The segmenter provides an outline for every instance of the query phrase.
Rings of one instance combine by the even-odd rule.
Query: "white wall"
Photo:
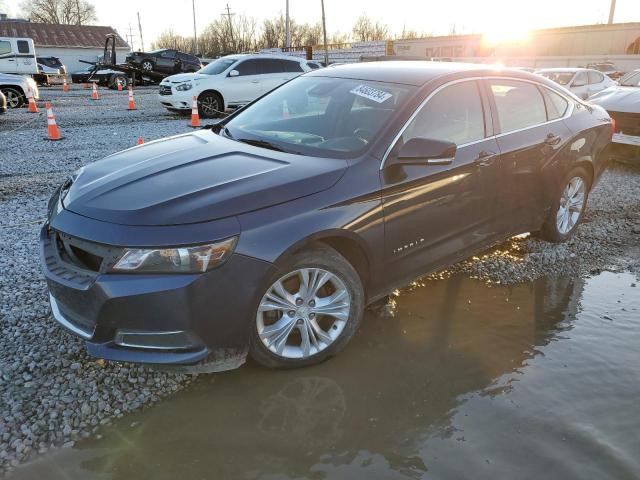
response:
[[[53,47],[40,47],[36,46],[36,56],[41,57],[45,57],[52,56],[60,58],[61,62],[66,66],[68,74],[81,70],[85,70],[88,65],[79,61],[80,60],[95,62],[104,54],[104,48],[75,48]],[[125,48],[116,49],[117,64],[124,62],[125,57],[129,50]]]

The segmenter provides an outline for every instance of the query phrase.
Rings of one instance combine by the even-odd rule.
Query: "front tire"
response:
[[[25,97],[22,92],[16,89],[12,88],[3,88],[1,92],[5,95],[7,102],[7,108],[18,108],[22,107],[25,103]]]
[[[545,240],[556,243],[564,242],[574,234],[585,213],[587,201],[591,183],[591,178],[588,172],[582,167],[576,167],[568,173],[556,198],[553,203],[551,210],[540,232],[540,237]]]
[[[294,368],[308,366],[319,363],[336,354],[348,343],[360,324],[364,311],[365,295],[361,279],[352,265],[334,249],[322,245],[295,254],[279,268],[266,285],[256,309],[256,317],[252,323],[250,353],[254,360],[265,366],[275,368]]]
[[[203,92],[198,99],[198,112],[200,117],[205,118],[215,118],[222,114],[224,108],[222,99],[220,95],[214,92]]]

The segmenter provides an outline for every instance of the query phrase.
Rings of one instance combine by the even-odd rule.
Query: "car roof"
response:
[[[219,58],[243,59],[244,58],[267,58],[287,60],[302,61],[306,61],[306,59],[299,57],[288,55],[268,53],[251,53],[237,54],[227,55]]]
[[[343,64],[332,68],[315,70],[304,75],[313,76],[345,78],[420,86],[436,78],[457,73],[482,76],[492,75],[501,76],[507,73],[512,77],[519,77],[526,79],[540,81],[540,78],[526,71],[489,65],[452,62],[441,62],[414,60],[408,61],[385,61]]]

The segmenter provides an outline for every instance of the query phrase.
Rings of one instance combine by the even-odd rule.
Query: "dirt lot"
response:
[[[94,361],[85,354],[81,341],[61,331],[51,319],[45,284],[38,266],[38,229],[45,216],[47,200],[57,185],[74,170],[117,151],[133,146],[139,136],[149,140],[190,131],[187,118],[167,113],[156,101],[156,88],[136,89],[137,111],[127,111],[127,93],[100,89],[102,99],[92,102],[89,91],[75,86],[66,95],[57,87],[42,90],[41,99],[53,101],[55,117],[65,139],[58,142],[46,141],[46,116],[42,105],[38,115],[20,111],[11,111],[0,119],[0,216],[0,375],[0,473],[51,447],[70,446],[78,439],[90,435],[112,419],[151,403],[190,384],[193,377],[158,372],[142,367]],[[468,260],[451,269],[494,282],[509,284],[535,279],[543,275],[584,275],[605,269],[640,271],[640,167],[615,165],[607,172],[590,197],[588,217],[575,237],[566,244],[552,245],[530,238],[514,239],[480,257]]]

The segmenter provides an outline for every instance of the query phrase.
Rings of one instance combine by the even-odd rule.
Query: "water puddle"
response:
[[[640,477],[640,288],[634,275],[605,272],[590,279],[547,278],[513,287],[493,286],[461,276],[427,281],[399,293],[392,315],[369,311],[360,331],[341,355],[319,366],[302,370],[272,372],[250,364],[235,372],[201,377],[195,386],[143,412],[127,416],[104,430],[102,438],[80,441],[74,448],[55,451],[11,473],[10,479],[212,479],[217,478],[312,479],[419,479],[574,478],[623,479]]]

